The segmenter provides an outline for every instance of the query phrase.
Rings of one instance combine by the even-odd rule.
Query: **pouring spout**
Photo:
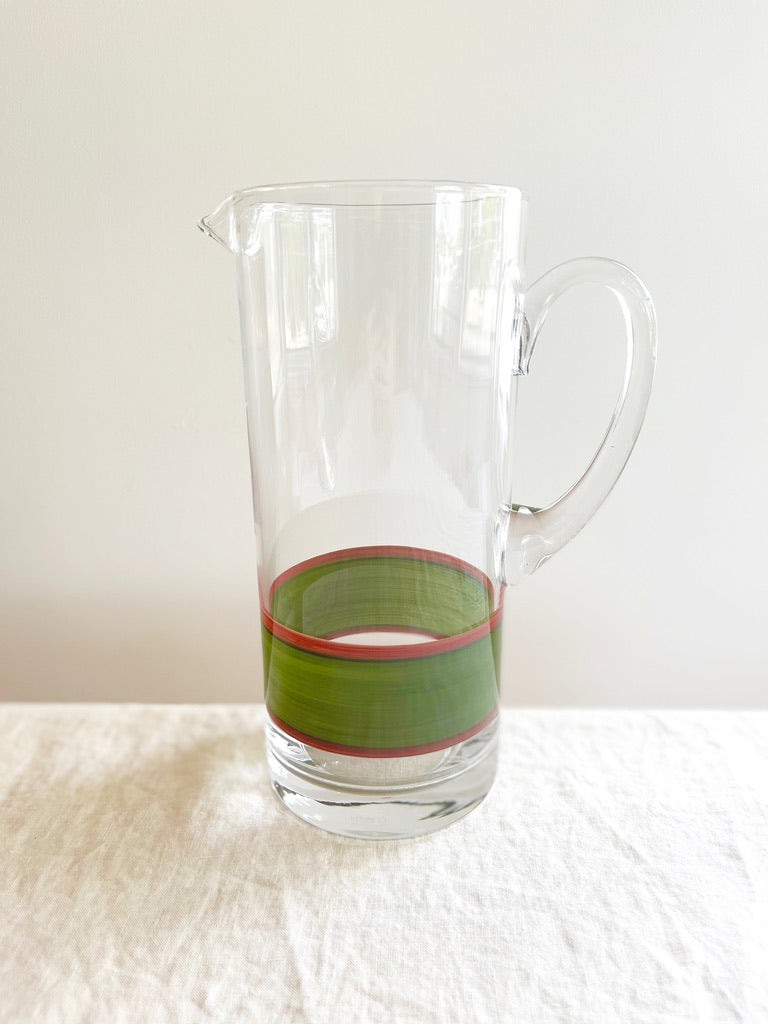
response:
[[[202,232],[222,245],[230,252],[236,252],[238,248],[234,211],[234,204],[231,196],[218,205],[213,212],[202,217],[198,223],[198,227]]]

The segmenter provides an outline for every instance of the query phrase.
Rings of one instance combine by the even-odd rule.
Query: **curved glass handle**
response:
[[[531,355],[552,303],[570,287],[580,284],[599,284],[609,289],[617,298],[625,318],[627,350],[626,368],[620,395],[603,441],[582,477],[564,494],[548,507],[539,509],[510,504],[500,507],[497,524],[500,582],[513,584],[530,575],[579,532],[606,498],[625,466],[639,433],[649,398],[656,358],[656,318],[651,298],[644,284],[630,269],[612,260],[596,258],[581,258],[559,265],[543,275],[525,293],[525,320],[520,357],[520,372],[526,373]]]

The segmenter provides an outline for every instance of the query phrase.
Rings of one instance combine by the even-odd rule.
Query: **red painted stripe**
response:
[[[342,549],[322,554],[296,564],[277,576],[269,590],[270,603],[277,588],[289,580],[309,569],[334,562],[342,562],[354,559],[369,558],[408,558],[419,561],[423,561],[453,568],[472,576],[482,582],[492,595],[493,584],[487,575],[474,565],[459,558],[440,552],[407,546],[389,545],[380,545]]]
[[[389,624],[385,625],[378,624],[376,625],[365,625],[345,628],[340,630],[330,632],[323,635],[322,639],[332,640],[347,635],[365,632],[373,632],[410,633],[427,635],[437,639],[445,638],[445,634],[414,626]]]
[[[301,633],[281,624],[263,607],[261,611],[263,624],[275,637],[301,650],[333,658],[352,660],[398,660],[428,657],[456,650],[478,641],[489,634],[501,621],[503,602],[499,604],[489,620],[468,631],[451,636],[415,644],[385,645],[345,644]]]
[[[333,743],[312,737],[292,728],[267,709],[271,719],[280,729],[293,738],[322,750],[349,756],[385,758],[415,756],[441,750],[470,738],[480,732],[497,717],[498,709],[496,709],[481,722],[473,727],[447,739],[428,744],[395,748],[376,748],[351,746]]]

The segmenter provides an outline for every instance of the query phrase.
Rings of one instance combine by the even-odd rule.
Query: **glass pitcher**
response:
[[[443,827],[473,809],[491,789],[496,763],[501,627],[505,587],[532,573],[581,529],[609,493],[635,444],[649,396],[655,360],[655,316],[649,293],[635,274],[615,261],[589,258],[564,263],[529,286],[522,271],[527,198],[517,188],[444,181],[351,181],[257,187],[234,193],[199,225],[236,256],[261,608],[268,759],[274,792],[302,820],[343,835],[378,839],[414,836]],[[625,316],[627,356],[623,386],[604,440],[582,478],[548,508],[525,507],[515,493],[513,424],[518,382],[527,375],[533,350],[551,304],[563,291],[578,283],[602,283],[616,295]]]

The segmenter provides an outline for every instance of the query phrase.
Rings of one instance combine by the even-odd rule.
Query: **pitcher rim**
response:
[[[436,206],[440,198],[434,194],[436,189],[454,190],[456,194],[463,194],[461,201],[468,202],[477,201],[486,197],[513,198],[524,201],[528,201],[528,193],[515,186],[447,179],[369,178],[354,179],[335,179],[277,183],[251,186],[233,191],[224,202],[234,203],[263,196],[263,204],[291,207],[347,207]],[[321,194],[344,189],[373,190],[396,192],[409,190],[414,193],[423,193],[423,198],[396,201],[379,198],[375,201],[351,201]],[[300,198],[283,197],[283,193],[299,193]],[[301,195],[313,191],[317,193],[313,196]]]

